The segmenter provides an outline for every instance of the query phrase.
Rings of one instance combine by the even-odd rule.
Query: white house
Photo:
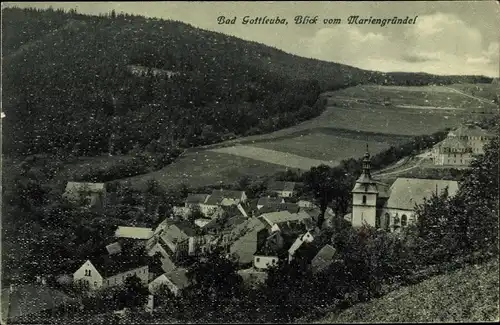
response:
[[[253,264],[254,268],[259,269],[267,269],[273,266],[277,265],[277,264],[279,260],[278,256],[268,256],[259,254],[255,254]]]
[[[268,190],[273,192],[277,194],[280,197],[286,198],[294,196],[295,192],[294,190],[297,183],[293,182],[289,182],[275,181],[271,182],[268,186]]]
[[[292,261],[297,250],[305,243],[310,243],[314,241],[314,237],[309,230],[306,233],[298,237],[289,249],[288,252],[289,258],[288,256],[288,261],[291,262]]]
[[[88,260],[77,270],[73,273],[73,281],[76,283],[87,282],[89,289],[94,290],[123,284],[126,278],[134,275],[138,277],[144,285],[147,285],[149,276],[149,269],[147,264],[142,261],[119,254],[114,254],[114,255],[94,260],[94,262]]]

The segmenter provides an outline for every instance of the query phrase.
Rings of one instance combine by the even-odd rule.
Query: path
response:
[[[462,95],[466,96],[467,97],[475,99],[489,104],[493,104],[492,101],[485,98],[479,97],[474,96],[463,92],[454,88],[445,86],[444,87]]]
[[[398,174],[411,170],[420,166],[425,159],[425,157],[420,157],[412,166],[402,169],[398,169],[394,171],[390,172],[382,173],[378,174],[374,174],[374,176],[381,177],[390,176],[388,175]]]

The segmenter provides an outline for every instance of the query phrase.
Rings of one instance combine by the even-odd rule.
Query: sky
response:
[[[291,1],[275,2],[108,2],[11,2],[1,5],[23,7],[76,9],[81,13],[93,14],[106,13],[112,10],[151,17],[179,20],[200,28],[216,31],[272,46],[297,55],[356,66],[360,68],[387,72],[394,71],[421,72],[445,75],[462,75],[469,74],[499,77],[500,5],[494,0],[478,1],[409,1],[387,2],[295,2]],[[415,24],[407,25],[350,25],[346,23],[348,17],[354,15],[369,18],[417,17]],[[286,18],[289,25],[245,25],[241,23],[243,16],[276,18]],[[296,15],[319,17],[316,24],[295,24],[293,19]],[[237,17],[235,25],[218,25],[217,18],[222,15],[229,18]],[[322,23],[324,18],[341,18],[343,23],[339,25],[330,25]]]

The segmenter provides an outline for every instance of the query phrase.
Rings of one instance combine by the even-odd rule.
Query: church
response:
[[[456,194],[458,190],[458,184],[456,181],[425,179],[407,178],[399,178],[390,186],[374,179],[371,175],[371,164],[370,155],[367,150],[363,159],[363,170],[361,175],[357,180],[352,191],[352,212],[344,217],[351,222],[353,227],[360,227],[366,224],[376,228],[380,228],[390,231],[398,231],[405,227],[416,223],[416,218],[414,210],[415,206],[423,203],[425,198],[431,197],[433,193],[440,193],[446,189],[451,197]]]

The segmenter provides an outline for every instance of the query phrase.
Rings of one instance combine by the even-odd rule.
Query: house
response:
[[[128,252],[121,252],[114,254],[103,254],[101,256],[87,260],[73,273],[73,281],[76,283],[87,283],[89,288],[93,290],[120,285],[124,283],[126,278],[134,275],[138,277],[144,285],[147,285],[149,278],[149,274],[148,261],[140,255],[132,254]]]
[[[308,214],[301,212],[294,214],[284,211],[265,214],[257,218],[252,218],[237,226],[232,232],[232,243],[230,247],[230,253],[237,259],[240,264],[247,264],[255,262],[254,254],[263,255],[259,252],[266,246],[267,250],[273,250],[273,252],[281,252],[286,257],[286,249],[283,247],[290,247],[300,233],[304,233],[308,230],[314,228],[314,225],[311,218]]]
[[[41,323],[60,309],[63,313],[76,301],[62,292],[48,287],[41,283],[32,284],[12,285],[7,289],[1,290],[1,305],[2,303],[1,320],[1,324],[20,323],[31,323],[36,319]]]
[[[468,166],[474,157],[473,152],[473,148],[468,145],[466,141],[461,139],[457,137],[449,137],[441,142],[433,146],[432,151],[431,157],[435,165],[445,165],[464,166]]]
[[[191,214],[191,208],[178,206],[174,206],[173,208],[172,206],[172,212],[174,216],[178,216],[184,218],[182,219],[187,219]]]
[[[120,243],[116,242],[115,242],[106,246],[106,251],[107,251],[109,255],[117,254],[122,252],[122,247]]]
[[[313,223],[312,217],[307,213],[303,211],[299,211],[298,213],[291,213],[287,211],[281,211],[277,212],[273,212],[260,215],[258,218],[264,222],[267,226],[271,227],[275,226],[279,226],[282,224],[292,224],[303,225],[307,227],[311,227]]]
[[[311,243],[314,239],[314,237],[310,231],[307,231],[307,232],[299,236],[291,246],[288,250],[288,261],[290,262],[292,261],[297,250],[305,243]]]
[[[127,238],[141,240],[146,240],[150,239],[153,235],[153,231],[151,228],[135,227],[119,226],[115,232],[115,237],[120,238]]]
[[[260,197],[257,203],[257,209],[261,210],[260,209],[266,206],[273,205],[273,206],[285,203],[285,200],[281,197],[277,198],[269,197],[262,197],[261,199]]]
[[[254,260],[253,265],[255,269],[260,270],[264,270],[274,266],[278,266],[279,257],[276,255],[269,255],[261,253],[256,253],[254,256]]]
[[[263,206],[259,211],[258,209],[257,215],[260,215],[273,212],[287,211],[291,213],[297,213],[301,210],[300,209],[297,204],[285,202],[286,203],[271,203],[265,206]]]
[[[106,188],[104,183],[90,183],[72,182],[68,182],[63,196],[67,199],[76,203],[80,203],[87,207],[92,208],[100,209],[105,206],[106,194]]]
[[[299,200],[297,203],[300,209],[309,208],[313,209],[314,208],[318,208],[313,202],[305,200]]]
[[[360,227],[365,224],[377,228],[381,228],[391,231],[400,230],[401,227],[405,227],[416,222],[414,210],[415,206],[423,203],[425,198],[429,197],[434,193],[440,194],[445,188],[450,196],[455,195],[458,190],[458,183],[454,181],[425,179],[403,178],[398,178],[389,188],[382,183],[373,179],[370,172],[371,166],[369,153],[366,151],[363,161],[363,171],[361,175],[358,179],[352,191],[352,213],[345,216],[345,219],[351,221],[353,227]]]
[[[495,136],[487,131],[472,123],[466,123],[449,132],[446,139],[434,146],[431,152],[431,158],[436,166],[437,165],[468,166],[474,157],[475,155],[484,154],[484,145]]]
[[[336,252],[335,248],[328,244],[321,248],[321,249],[312,260],[311,263],[311,269],[313,273],[318,273],[323,271],[324,270],[334,262],[334,258],[336,254]]]
[[[189,211],[193,211],[197,209],[205,216],[213,214],[213,210],[217,209],[217,205],[214,205],[206,204],[206,202],[210,196],[209,194],[189,194],[186,199],[185,202],[185,208],[189,209]]]
[[[275,181],[268,184],[268,190],[273,192],[277,194],[280,197],[285,198],[292,197],[295,193],[294,191],[296,184],[295,182],[289,182]]]
[[[178,268],[170,272],[162,274],[151,282],[148,286],[149,292],[153,294],[157,293],[161,288],[165,287],[176,296],[180,295],[183,289],[187,288],[190,284],[190,281],[187,275],[187,270],[182,268]]]
[[[205,205],[210,206],[226,206],[237,205],[241,203],[246,203],[247,199],[246,193],[244,191],[222,190],[214,190],[209,197],[205,203]]]
[[[261,230],[266,229],[266,224],[258,218],[251,218],[239,224],[233,229],[229,235],[230,246],[229,249],[230,254],[241,264],[247,264],[252,263],[254,259],[254,255],[257,250],[258,234]]]
[[[165,219],[154,231],[152,236],[146,244],[146,248],[149,252],[155,245],[159,243],[169,256],[175,259],[180,257],[189,255],[189,238],[198,236],[197,232],[189,222],[181,220],[173,220]]]

